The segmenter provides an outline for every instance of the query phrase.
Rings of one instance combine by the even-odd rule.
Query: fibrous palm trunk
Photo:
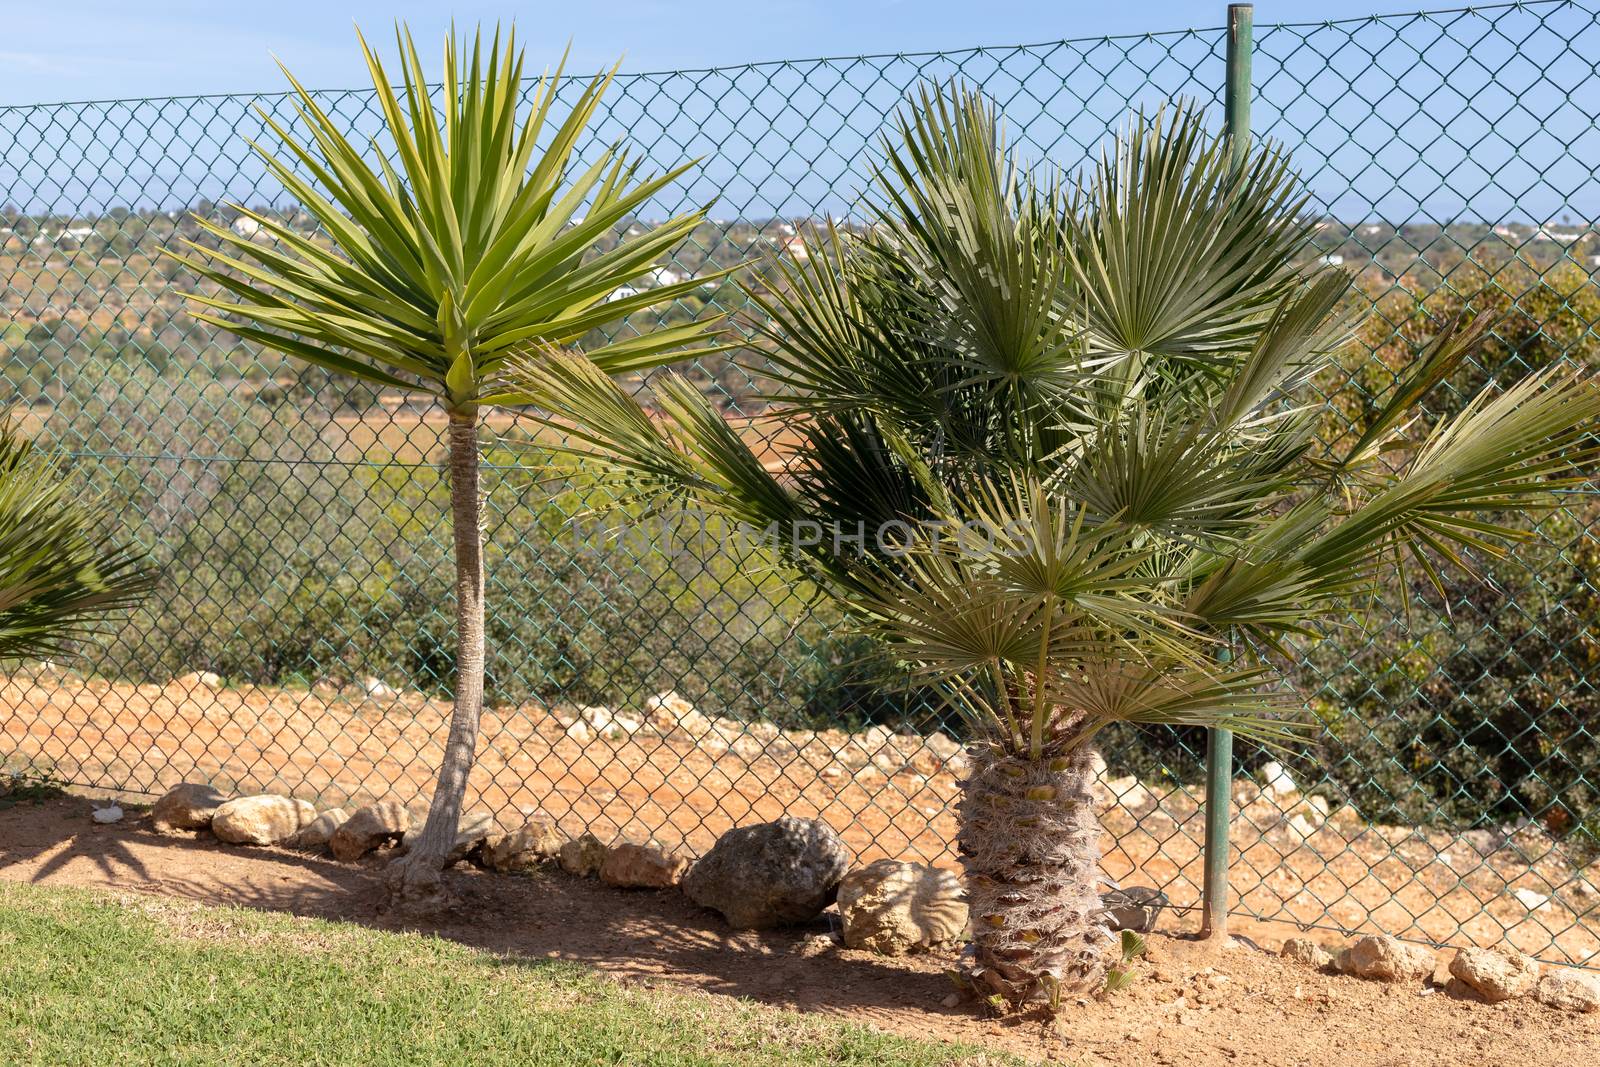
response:
[[[1111,935],[1105,923],[1099,893],[1099,825],[1093,798],[1094,771],[1092,750],[1086,745],[1068,754],[1035,761],[978,751],[960,803],[959,849],[965,870],[973,927],[968,974],[980,994],[999,997],[1014,1009],[1040,1000],[1053,1008],[1062,997],[1097,993],[1103,988]]]
[[[449,430],[449,471],[456,568],[457,652],[454,703],[448,736],[432,801],[424,827],[405,857],[392,867],[389,877],[390,904],[403,911],[426,912],[448,906],[450,899],[439,874],[455,844],[467,782],[474,763],[481,716],[485,665],[484,576],[482,559],[477,430],[477,415],[451,412]]]

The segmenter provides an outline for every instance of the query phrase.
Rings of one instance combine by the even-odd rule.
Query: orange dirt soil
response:
[[[1056,1026],[988,1019],[972,1004],[945,1005],[952,988],[942,972],[957,961],[941,953],[892,960],[841,948],[830,935],[837,921],[831,911],[809,926],[763,933],[735,932],[676,892],[621,891],[551,871],[512,877],[459,868],[446,875],[465,901],[456,918],[427,928],[441,936],[512,958],[562,958],[593,966],[625,983],[676,985],[714,995],[734,995],[925,1039],[960,1040],[1038,1060],[1096,1067],[1131,1064],[1287,1067],[1424,1065],[1502,1067],[1582,1064],[1600,1057],[1600,1016],[1558,1012],[1523,998],[1490,1007],[1417,983],[1393,986],[1319,973],[1238,941],[1226,948],[1157,933],[1130,989],[1101,1001],[1068,1004]],[[195,910],[195,903],[230,904],[386,927],[374,908],[383,853],[352,866],[276,849],[220,846],[210,835],[160,837],[135,812],[115,826],[93,824],[87,799],[70,797],[0,810],[0,878],[37,884],[99,887],[171,927],[174,937],[220,936]]]
[[[577,740],[567,734],[572,711],[529,705],[488,709],[468,808],[486,808],[510,828],[537,812],[554,819],[568,835],[591,829],[602,838],[647,839],[701,853],[726,829],[788,814],[822,819],[839,831],[862,862],[887,855],[952,866],[960,757],[915,738],[887,734],[784,733],[768,725],[710,720],[707,734],[648,725],[632,733]],[[185,780],[207,779],[234,793],[283,792],[333,805],[392,796],[421,813],[430,792],[449,713],[448,703],[408,694],[377,699],[324,690],[208,689],[190,677],[162,685],[131,685],[46,672],[0,680],[0,766],[32,765],[74,784],[154,794]],[[1544,839],[1500,841],[1492,850],[1443,831],[1366,824],[1345,807],[1311,828],[1248,783],[1238,783],[1233,834],[1237,932],[1272,941],[1312,927],[1388,934],[1438,943],[1509,944],[1547,961],[1600,965],[1600,896],[1593,895],[1594,868],[1574,873]],[[1107,803],[1105,871],[1123,885],[1159,885],[1172,897],[1172,928],[1195,928],[1202,871],[1202,815],[1195,792],[1170,785],[1128,785],[1122,803]],[[1521,888],[1549,901],[1532,907],[1513,894]]]

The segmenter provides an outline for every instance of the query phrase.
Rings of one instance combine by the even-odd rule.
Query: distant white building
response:
[[[625,285],[614,290],[604,298],[604,302],[608,303],[637,295],[640,291],[636,287],[629,285]]]
[[[655,286],[662,286],[675,284],[684,280],[683,275],[669,268],[662,267],[655,269],[647,276]]]
[[[1321,262],[1327,265],[1336,266],[1344,264],[1344,257],[1339,254],[1328,254],[1321,257]]]
[[[260,232],[261,224],[256,220],[243,215],[234,220],[230,227],[233,232],[241,237],[248,239],[252,238]]]

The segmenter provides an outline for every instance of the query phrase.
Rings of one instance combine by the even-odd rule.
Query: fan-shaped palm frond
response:
[[[110,614],[134,605],[152,586],[155,576],[145,563],[143,554],[117,541],[103,529],[106,523],[63,471],[59,462],[47,459],[11,426],[0,411],[0,660],[59,657],[68,654],[73,644],[95,635]]]

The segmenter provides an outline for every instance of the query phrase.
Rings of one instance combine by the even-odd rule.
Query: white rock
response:
[[[1427,977],[1434,972],[1437,960],[1433,951],[1420,945],[1403,942],[1391,937],[1379,935],[1363,936],[1341,951],[1335,959],[1334,967],[1343,973],[1374,980],[1397,982]]]
[[[219,840],[231,844],[272,845],[282,843],[315,819],[316,813],[311,803],[282,796],[263,794],[238,798],[228,801],[217,808],[211,823],[211,830]]]
[[[1284,958],[1294,960],[1319,969],[1331,966],[1334,956],[1326,949],[1308,938],[1296,937],[1285,940],[1279,954]]]
[[[1113,806],[1138,814],[1156,806],[1156,797],[1140,783],[1136,777],[1130,775],[1120,778],[1102,782],[1097,787],[1102,799],[1102,804],[1108,808]]]
[[[1546,971],[1540,979],[1536,988],[1537,1000],[1550,1007],[1584,1013],[1600,1012],[1600,978],[1588,973],[1562,968],[1554,968]]]
[[[1513,891],[1514,898],[1530,911],[1537,911],[1547,909],[1550,904],[1550,897],[1527,888],[1520,888]]]
[[[114,802],[107,806],[95,808],[92,814],[93,821],[100,824],[109,824],[121,821],[124,815],[123,809]]]
[[[1260,771],[1264,792],[1275,797],[1285,797],[1297,794],[1300,790],[1293,778],[1281,764],[1274,761],[1264,764]]]
[[[645,705],[646,719],[653,728],[662,733],[681,730],[696,738],[711,732],[713,725],[710,719],[695,709],[689,701],[673,691],[667,691],[648,698]]]
[[[592,738],[593,732],[588,723],[579,718],[565,729],[565,736],[581,743],[586,742]]]
[[[197,688],[221,689],[224,683],[220,675],[212,671],[197,671],[183,675],[175,680],[175,684],[184,689],[192,691]]]
[[[953,872],[903,861],[880,860],[870,865],[850,871],[839,885],[837,904],[841,919],[843,940],[848,947],[876,952],[883,955],[900,955],[963,939],[969,919],[963,884]]]
[[[1533,993],[1539,977],[1539,965],[1519,952],[1471,947],[1461,949],[1451,961],[1449,971],[1453,978],[1467,986],[1490,1004]]]
[[[151,826],[158,832],[165,833],[208,829],[217,808],[228,799],[209,784],[191,782],[178,785],[157,801],[151,811]]]
[[[1297,813],[1287,820],[1287,824],[1290,830],[1302,840],[1306,840],[1314,836],[1318,828],[1302,814]]]
[[[284,841],[285,847],[310,851],[327,846],[332,836],[349,816],[340,808],[333,808],[321,813]]]
[[[362,688],[367,695],[376,699],[386,699],[396,696],[397,692],[380,679],[374,676],[367,676],[361,679]]]

